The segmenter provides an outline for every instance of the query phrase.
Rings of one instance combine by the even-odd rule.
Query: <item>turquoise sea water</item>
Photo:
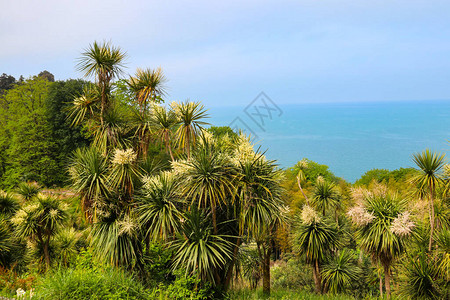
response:
[[[329,166],[332,172],[352,183],[368,170],[375,168],[394,169],[413,166],[411,155],[427,148],[441,152],[447,152],[450,148],[450,101],[420,101],[408,102],[399,102],[311,104],[279,105],[280,112],[274,109],[269,112],[259,105],[259,112],[268,116],[262,118],[251,114],[257,111],[251,107],[247,110],[253,118],[253,121],[244,111],[247,104],[240,107],[218,107],[210,109],[210,123],[222,126],[232,123],[248,132],[253,131],[256,136],[256,141],[271,159],[276,159],[282,168],[291,167],[304,157]]]

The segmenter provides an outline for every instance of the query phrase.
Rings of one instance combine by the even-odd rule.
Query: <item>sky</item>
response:
[[[126,74],[133,74],[137,67],[150,68],[162,67],[169,80],[169,101],[190,99],[201,101],[208,106],[241,105],[251,102],[262,90],[279,104],[322,102],[355,102],[450,99],[450,0],[367,0],[233,1],[158,1],[110,0],[106,1],[28,0],[0,0],[0,73],[29,77],[47,69],[59,80],[82,77],[75,67],[79,54],[94,41],[108,41],[128,52]]]

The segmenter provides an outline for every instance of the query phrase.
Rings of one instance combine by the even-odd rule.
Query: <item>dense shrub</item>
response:
[[[89,269],[75,268],[62,268],[53,273],[49,273],[41,279],[36,288],[36,299],[52,299],[57,300],[70,299],[74,300],[81,299],[135,299],[150,299],[150,294],[147,289],[130,275],[123,271],[116,269],[109,268],[103,271]]]
[[[283,261],[278,262],[277,265],[272,268],[272,281],[274,289],[280,288],[295,289],[299,289],[306,290],[312,292],[314,289],[314,283],[311,268],[303,263],[299,260],[294,258],[290,258],[289,260]]]

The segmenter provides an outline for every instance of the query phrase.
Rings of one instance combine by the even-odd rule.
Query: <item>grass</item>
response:
[[[266,297],[263,293],[261,287],[255,291],[252,291],[247,289],[231,291],[230,294],[230,299],[235,300],[257,300],[261,299],[268,300],[317,300],[354,300],[355,298],[351,296],[347,295],[318,295],[305,291],[282,289],[272,290],[270,297]],[[367,299],[378,299],[376,298],[368,297]]]

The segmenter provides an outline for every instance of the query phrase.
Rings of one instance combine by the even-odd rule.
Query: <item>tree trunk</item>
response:
[[[170,143],[169,134],[166,130],[165,134],[165,138],[166,148],[168,151],[170,155],[172,161],[174,161],[174,159]]]
[[[241,240],[240,238],[237,238],[236,244],[233,251],[233,256],[231,264],[227,271],[226,278],[225,276],[224,286],[225,290],[228,290],[229,286],[230,286],[234,265],[235,264],[238,253]]]
[[[383,283],[381,274],[379,274],[379,284],[380,298],[383,298]]]
[[[300,176],[297,176],[297,180],[299,188],[305,199],[308,204],[309,202],[309,201],[301,186],[301,183]]]
[[[265,251],[263,249],[263,256],[264,254],[262,266],[263,270],[263,293],[268,296],[270,295],[270,261],[271,249],[270,244]]]
[[[43,244],[44,256],[46,265],[46,269],[49,270],[50,266],[49,248],[50,235],[48,237],[44,243]],[[42,242],[42,237],[41,240],[40,238],[41,242]]]
[[[317,259],[314,263],[313,268],[313,274],[315,286],[315,291],[318,295],[319,294],[322,292],[321,283],[321,279],[319,267]]]
[[[385,285],[386,295],[387,299],[390,299],[390,294],[391,290],[390,285],[390,271],[389,266],[384,266],[385,281]]]
[[[218,233],[217,227],[216,212],[216,207],[215,203],[212,203],[211,207],[212,213],[212,217],[213,227],[214,235],[217,235]]]
[[[432,183],[430,183],[430,188],[429,186],[430,192],[429,204],[430,206],[430,231],[429,247],[428,249],[430,253],[432,249],[433,236],[434,232],[434,230],[435,216],[433,196],[433,190]]]

